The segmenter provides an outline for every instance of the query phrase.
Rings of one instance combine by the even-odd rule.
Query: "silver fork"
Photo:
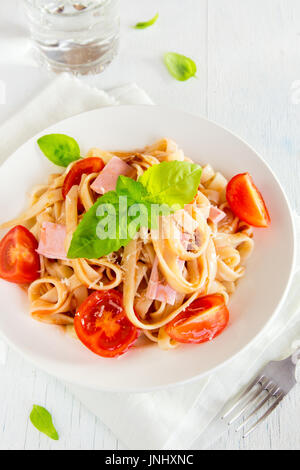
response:
[[[280,361],[272,361],[267,364],[258,375],[250,384],[234,404],[222,417],[222,419],[229,419],[228,426],[230,426],[240,418],[244,416],[245,420],[239,426],[235,431],[238,431],[248,424],[253,416],[270,400],[273,399],[273,401],[264,413],[243,435],[244,438],[254,431],[258,425],[262,422],[270,415],[289,392],[297,383],[295,375],[296,365],[300,358],[300,347],[292,355],[285,359]],[[250,412],[249,416],[245,416],[247,412]]]

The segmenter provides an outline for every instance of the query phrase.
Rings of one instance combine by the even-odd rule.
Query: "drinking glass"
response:
[[[79,2],[72,0],[24,0],[32,38],[38,60],[57,72],[64,71],[70,71],[76,74],[99,73],[111,62],[117,53],[119,40],[119,17],[118,0],[83,0]]]

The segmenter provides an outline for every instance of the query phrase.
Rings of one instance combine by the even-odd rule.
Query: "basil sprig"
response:
[[[88,259],[99,258],[112,252],[117,251],[123,246],[127,245],[131,239],[127,231],[127,224],[131,222],[134,218],[129,216],[127,210],[125,214],[120,212],[119,205],[120,199],[116,191],[109,191],[97,200],[95,204],[87,211],[73,235],[70,247],[68,251],[68,258],[72,259],[77,258],[86,258]],[[114,225],[115,231],[114,236],[109,235],[104,239],[100,239],[98,235],[101,228],[105,233],[105,224],[107,221]],[[129,196],[127,202],[130,207],[135,201]],[[110,218],[110,207],[114,210]]]
[[[158,204],[177,205],[181,208],[193,199],[197,191],[199,184],[202,170],[199,165],[187,162],[175,161],[170,162],[163,162],[157,165],[153,165],[139,178],[139,182],[143,185],[147,193],[145,200]]]
[[[173,161],[161,163],[150,168],[136,181],[124,176],[119,176],[117,184],[116,191],[111,191],[101,196],[83,217],[73,235],[67,256],[71,259],[76,258],[100,258],[127,245],[141,227],[156,228],[157,220],[156,215],[167,214],[179,209],[193,200],[199,186],[202,170],[200,166],[187,162]],[[104,234],[106,225],[110,221],[115,227],[114,236],[99,237],[99,233]],[[138,209],[146,216],[137,218],[137,214],[131,211],[134,205],[138,205]],[[123,196],[127,198],[125,209],[120,203]],[[157,205],[159,205],[160,213],[156,213]]]
[[[59,166],[66,167],[72,162],[80,159],[80,149],[78,144],[75,139],[69,136],[62,134],[49,134],[43,136],[39,138],[37,142],[41,150],[48,159],[53,163]]]
[[[157,20],[159,16],[158,12],[153,18],[148,21],[141,22],[137,23],[134,27],[136,29],[144,29],[149,27],[153,25]]]
[[[180,81],[185,81],[192,77],[195,77],[197,71],[197,67],[195,63],[192,59],[180,54],[173,52],[169,52],[164,55],[164,61],[167,68],[170,74],[176,79]]]
[[[38,430],[54,440],[59,440],[58,434],[53,424],[52,417],[51,415],[45,408],[38,405],[34,405],[30,415],[30,419],[32,423]]]

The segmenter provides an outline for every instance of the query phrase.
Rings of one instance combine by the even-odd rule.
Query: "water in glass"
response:
[[[117,53],[119,40],[119,23],[118,0],[83,0],[79,2],[72,0],[24,0],[29,21],[31,33],[39,61],[49,66],[56,71],[69,71],[80,74],[101,72],[112,60]]]

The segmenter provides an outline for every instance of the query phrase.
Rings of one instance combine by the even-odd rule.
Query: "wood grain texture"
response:
[[[294,207],[300,212],[299,164],[300,134],[300,104],[295,104],[291,98],[292,84],[300,78],[300,4],[298,0],[187,0],[154,0],[147,2],[129,0],[121,3],[122,23],[122,40],[120,55],[102,76],[85,78],[86,81],[101,88],[110,88],[123,83],[135,81],[148,92],[155,102],[168,105],[208,117],[229,128],[245,139],[267,159],[284,187]],[[117,449],[122,447],[109,430],[70,395],[63,384],[24,361],[20,355],[9,349],[6,365],[0,365],[0,449]],[[299,416],[299,385],[285,400],[268,421],[245,441],[232,429],[213,445],[212,449],[300,449]],[[0,106],[0,122],[17,110],[35,91],[46,83],[49,77],[46,73],[29,67],[0,66],[0,78],[7,82],[7,104]],[[181,52],[194,58],[198,65],[198,78],[184,83],[176,82],[169,76],[162,63],[162,56],[165,51]],[[52,412],[61,439],[57,442],[51,441],[33,428],[28,418],[33,403],[45,406]],[[161,14],[157,24],[145,31],[134,31],[129,27],[138,21],[152,17],[157,10]],[[16,22],[13,0],[11,14],[6,10],[4,17],[0,9],[0,22],[5,18],[14,26]],[[24,89],[20,90],[19,74],[22,74]]]

